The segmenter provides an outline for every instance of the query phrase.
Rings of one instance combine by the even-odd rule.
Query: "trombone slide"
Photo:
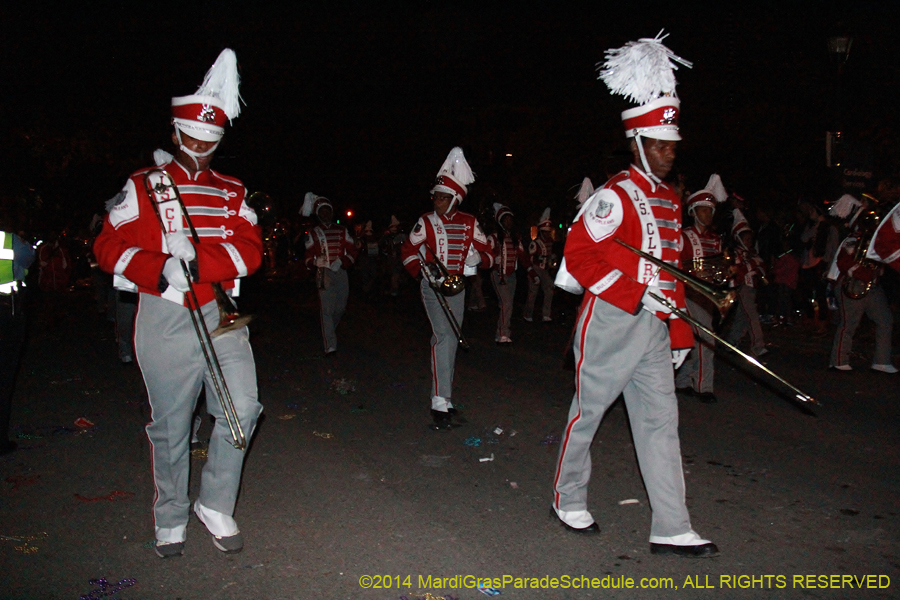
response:
[[[819,403],[811,396],[802,391],[772,371],[757,359],[741,350],[734,345],[728,342],[711,330],[692,317],[685,311],[678,308],[667,298],[648,291],[648,295],[666,306],[675,314],[688,323],[696,327],[712,337],[719,343],[738,354],[752,364],[765,372],[794,392],[794,397],[801,402],[813,404]]]

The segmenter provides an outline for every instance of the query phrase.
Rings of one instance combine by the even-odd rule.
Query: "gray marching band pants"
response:
[[[587,488],[592,468],[590,446],[605,412],[623,393],[640,469],[652,510],[651,535],[669,537],[691,532],[690,518],[685,503],[685,489],[678,432],[678,407],[675,393],[671,351],[667,327],[659,318],[644,310],[633,316],[592,295],[583,304],[575,332],[576,389],[561,442],[554,485],[554,506],[557,510],[570,511],[587,510]]]
[[[872,364],[884,365],[891,364],[891,343],[893,323],[893,317],[883,288],[876,283],[864,297],[855,300],[847,297],[840,289],[836,294],[839,304],[840,322],[835,333],[830,362],[832,366],[849,364],[853,337],[864,314],[875,324],[875,349]]]
[[[713,337],[697,328],[693,328],[695,339],[693,349],[679,370],[676,377],[676,388],[691,388],[700,393],[712,393],[714,389],[714,355],[715,341]],[[709,301],[699,303],[687,297],[686,302],[689,315],[706,327],[712,330],[714,317]]]
[[[738,288],[737,301],[737,308],[734,313],[733,320],[726,339],[730,343],[737,346],[749,329],[750,335],[750,351],[756,355],[762,353],[765,348],[765,343],[756,301],[757,290],[747,285],[742,285]]]
[[[543,292],[542,318],[550,318],[552,309],[552,302],[554,291],[554,284],[553,279],[548,271],[535,265],[533,268],[539,279],[539,283],[535,283],[529,277],[529,282],[528,293],[524,313],[525,318],[532,318],[539,287]]]
[[[499,302],[500,313],[499,314],[495,341],[499,341],[500,336],[511,337],[511,323],[517,279],[516,272],[506,276],[502,275],[496,270],[491,270],[491,280]],[[502,280],[506,284],[501,284]]]
[[[325,267],[324,272],[324,289],[319,289],[320,307],[320,317],[324,346],[326,352],[337,349],[336,330],[346,309],[349,293],[348,275],[346,270],[342,268],[337,272]]]
[[[431,349],[431,361],[432,383],[431,389],[432,409],[444,412],[451,407],[452,390],[456,355],[459,342],[447,317],[444,312],[434,291],[423,276],[420,285],[423,303],[432,328]],[[465,310],[465,290],[453,296],[444,296],[460,328],[462,327]]]
[[[135,351],[148,393],[152,420],[146,428],[151,447],[153,473],[156,492],[153,508],[156,528],[182,531],[189,518],[189,478],[192,417],[201,389],[205,385],[207,412],[216,419],[209,444],[208,458],[202,470],[199,500],[203,506],[230,516],[233,512],[239,488],[245,453],[232,445],[232,436],[213,385],[187,308],[157,296],[140,293],[135,329]],[[249,442],[262,409],[257,392],[256,371],[247,327],[215,337],[213,343],[241,425]],[[201,308],[209,332],[217,327],[219,318],[216,304],[213,300]]]

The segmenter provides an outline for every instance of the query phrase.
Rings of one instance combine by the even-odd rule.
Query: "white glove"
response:
[[[330,266],[327,259],[324,255],[321,255],[316,258],[315,262],[315,266],[318,267],[323,268],[327,268]]]
[[[663,291],[657,286],[648,286],[644,293],[641,301],[645,309],[651,312],[661,312],[665,314],[669,314],[672,312],[669,307],[650,295],[654,294],[659,297],[665,298]]]
[[[475,250],[470,245],[470,249],[465,260],[465,265],[470,267],[479,265],[482,262],[480,253]]]
[[[677,350],[672,350],[672,359],[673,365],[675,370],[679,369],[687,357],[691,349],[681,349]]]
[[[340,271],[341,267],[342,267],[342,263],[340,259],[336,259],[330,266],[331,270],[336,273],[336,272]]]
[[[165,263],[162,273],[170,287],[179,292],[187,292],[190,287],[181,264],[177,258],[171,257]]]
[[[177,231],[166,235],[166,244],[172,256],[181,260],[190,261],[196,258],[196,252],[194,247],[183,231]]]

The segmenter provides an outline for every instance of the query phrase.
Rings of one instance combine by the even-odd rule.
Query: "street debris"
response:
[[[495,454],[491,453],[490,457],[484,457],[479,459],[479,462],[483,463],[486,462],[494,461],[494,455]]]
[[[333,381],[330,388],[336,391],[342,395],[347,395],[356,391],[355,382],[352,380],[344,378]]]
[[[324,439],[331,439],[334,437],[333,434],[329,433],[325,433],[321,432],[313,431],[313,434]]]
[[[473,436],[471,436],[464,441],[464,445],[472,447],[479,447],[482,442],[481,438]]]
[[[97,579],[90,579],[88,583],[99,587],[91,591],[87,594],[79,596],[79,600],[100,600],[101,598],[114,596],[121,590],[134,586],[137,581],[133,578],[123,579],[114,584],[110,585],[106,578],[99,578]]]
[[[620,505],[641,504],[640,503],[638,499],[625,499],[618,502],[619,506]]]

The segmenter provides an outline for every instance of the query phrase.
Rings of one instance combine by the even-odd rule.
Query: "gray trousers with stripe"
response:
[[[750,336],[750,349],[753,354],[757,355],[763,352],[765,345],[756,299],[757,290],[747,285],[742,285],[738,288],[737,301],[737,307],[734,312],[733,319],[726,340],[736,346],[749,330]]]
[[[135,351],[150,400],[152,421],[145,428],[151,444],[152,464],[156,494],[153,508],[156,528],[173,529],[187,525],[190,503],[188,495],[192,417],[201,388],[205,386],[207,410],[216,420],[209,444],[208,458],[202,470],[199,500],[202,505],[227,515],[232,515],[238,493],[245,453],[233,447],[232,436],[210,377],[188,309],[159,297],[141,293],[135,325]],[[256,370],[247,327],[213,338],[213,343],[240,422],[247,440],[251,437],[262,408],[258,400]],[[201,307],[207,328],[211,331],[218,325],[218,310],[214,301]]]
[[[695,343],[693,349],[677,373],[676,382],[676,388],[691,388],[695,391],[702,393],[712,393],[714,389],[714,357],[715,339],[707,333],[694,328]],[[713,329],[714,312],[709,302],[699,303],[687,296],[686,302],[689,315],[709,329]]]
[[[524,312],[525,318],[532,318],[538,291],[539,289],[543,291],[542,318],[547,318],[551,316],[554,287],[553,278],[548,270],[542,268],[535,265],[533,268],[539,279],[539,283],[534,283],[529,277],[528,292]]]
[[[337,348],[336,330],[346,309],[349,293],[349,286],[347,270],[341,268],[337,273],[328,268],[324,269],[324,289],[319,289],[320,307],[320,318],[325,352]]]
[[[498,342],[501,336],[511,337],[511,323],[517,279],[516,272],[505,276],[496,270],[491,270],[491,278],[494,289],[498,299],[500,309],[495,337]],[[506,282],[501,285],[501,281]]]
[[[452,392],[455,366],[455,360],[459,342],[440,304],[435,291],[431,288],[426,279],[422,278],[420,285],[423,303],[432,328],[431,349],[431,363],[432,381],[431,392],[433,409],[446,412],[447,404],[442,400],[435,401],[435,397],[450,401]],[[465,290],[456,295],[445,297],[453,315],[461,329],[465,310]]]
[[[849,298],[840,290],[836,294],[839,305],[840,322],[835,333],[830,362],[832,366],[849,364],[853,337],[864,315],[874,322],[875,328],[875,348],[872,364],[886,365],[891,363],[891,343],[893,323],[893,316],[885,293],[882,287],[876,283],[864,297],[856,300]]]
[[[558,510],[571,511],[587,510],[587,488],[591,473],[590,447],[603,416],[620,394],[624,396],[639,465],[652,510],[651,535],[668,537],[687,533],[692,530],[685,502],[685,489],[678,432],[678,411],[675,393],[670,344],[667,327],[661,320],[643,309],[635,317],[595,297],[590,297],[584,305],[578,319],[574,343],[576,366],[576,391],[561,442],[554,485],[554,505]]]

